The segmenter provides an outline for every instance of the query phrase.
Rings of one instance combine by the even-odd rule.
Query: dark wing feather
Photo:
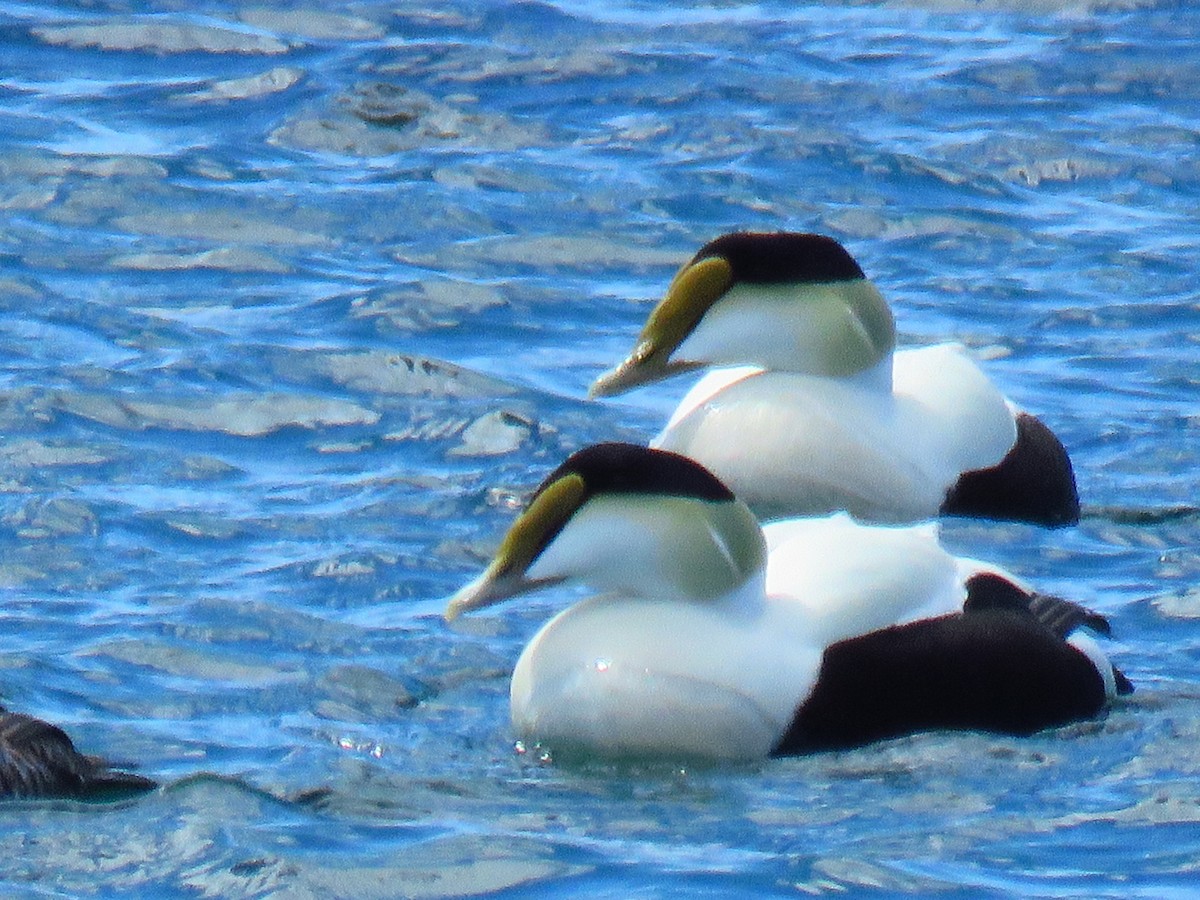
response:
[[[1053,527],[1077,524],[1080,517],[1080,504],[1072,465],[1067,451],[1055,434],[1036,417],[1022,412],[1015,416],[1017,439],[1009,453],[995,467],[963,473],[949,491],[941,507],[941,514],[1023,522]]]
[[[1085,627],[1105,637],[1111,637],[1111,626],[1105,617],[1077,603],[1051,595],[1026,592],[1008,580],[993,573],[982,573],[971,577],[966,581],[967,595],[963,608],[964,614],[977,613],[986,610],[1007,610],[1028,613],[1058,638],[1062,640],[1079,627]],[[1135,691],[1132,682],[1114,665],[1113,670],[1118,695],[1126,695]]]
[[[1060,637],[1065,637],[1077,628],[1082,626],[1106,637],[1111,637],[1111,629],[1107,620],[1101,615],[1073,602],[1051,595],[1035,593],[1028,598],[1028,608],[1035,617]]]
[[[1028,612],[1060,638],[1064,638],[1081,625],[1105,636],[1111,636],[1110,625],[1103,616],[1071,601],[1051,595],[1026,592],[1010,581],[994,573],[980,573],[966,580],[967,596],[963,609],[964,613],[1003,609]]]

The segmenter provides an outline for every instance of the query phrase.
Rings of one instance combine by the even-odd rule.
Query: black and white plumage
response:
[[[702,466],[678,454],[626,444],[600,444],[572,455],[545,480],[504,538],[490,566],[449,601],[448,619],[546,585],[577,579],[603,592],[559,613],[530,641],[514,668],[510,696],[512,721],[519,738],[598,755],[752,758],[845,747],[928,729],[976,729],[1021,735],[1098,714],[1129,685],[1079,625],[1104,628],[1102,619],[1067,601],[1037,595],[994,566],[953,557],[940,547],[935,526],[867,526],[844,514],[759,525],[749,508]]]
[[[153,789],[158,785],[152,780],[136,774],[113,769],[103,760],[79,753],[70,739],[62,729],[37,718],[0,708],[0,799],[60,797],[87,800],[110,800]]]
[[[836,240],[819,234],[783,233],[731,233],[706,244],[679,272],[649,318],[629,358],[594,382],[592,396],[608,396],[680,372],[715,366],[686,395],[652,446],[683,453],[703,463],[763,517],[821,514],[844,509],[865,522],[913,522],[944,514],[1022,521],[1054,526],[1078,522],[1079,504],[1072,464],[1061,442],[1044,423],[1007,401],[959,344],[897,350],[894,320],[886,302],[850,254]]]

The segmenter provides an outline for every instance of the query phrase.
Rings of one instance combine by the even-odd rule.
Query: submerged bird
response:
[[[845,515],[780,521],[760,527],[750,509],[705,468],[681,454],[611,442],[574,453],[542,483],[482,574],[449,599],[447,619],[544,586],[575,579],[607,593],[579,602],[552,618],[527,645],[515,666],[510,688],[511,720],[520,739],[544,743],[554,751],[610,756],[673,756],[739,759],[849,747],[929,729],[970,729],[1021,735],[1097,715],[1115,695],[1132,689],[1080,625],[1107,634],[1105,619],[1067,601],[1031,592],[995,566],[954,558],[937,543],[936,526],[866,526]]]
[[[1040,420],[1009,403],[957,343],[896,351],[896,331],[887,303],[850,254],[832,237],[797,233],[731,233],[708,243],[678,272],[662,300],[651,313],[630,356],[592,384],[591,396],[608,396],[683,371],[717,365],[686,396],[651,446],[680,452],[703,463],[762,516],[803,515],[845,510],[863,521],[911,522],[943,514],[1020,521],[1055,526],[1078,522],[1079,504],[1071,461],[1061,442]]]
[[[89,800],[114,799],[155,788],[157,784],[150,779],[131,773],[113,769],[103,760],[79,753],[70,739],[60,728],[26,714],[11,712],[0,706],[0,799],[62,797]]]

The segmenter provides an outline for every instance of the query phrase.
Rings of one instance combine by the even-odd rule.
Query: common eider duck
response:
[[[887,303],[853,257],[835,239],[817,234],[738,232],[711,240],[679,271],[648,319],[630,356],[591,385],[591,396],[608,396],[683,371],[717,365],[685,397],[651,446],[683,453],[703,463],[763,517],[821,514],[844,509],[865,522],[915,522],[942,514],[1062,526],[1079,521],[1079,503],[1072,463],[1061,442],[1045,424],[1008,401],[957,343],[897,351],[894,320]]]
[[[25,799],[55,797],[97,801],[115,799],[153,789],[158,785],[152,780],[136,774],[111,768],[104,760],[79,753],[63,729],[34,717],[0,708],[0,799]]]
[[[532,590],[575,579],[603,592],[556,614],[528,643],[515,665],[510,688],[511,718],[517,737],[563,753],[605,757],[749,759],[852,747],[922,731],[954,729],[1021,735],[1097,716],[1118,693],[1132,689],[1081,625],[1106,634],[1106,620],[1068,601],[1035,593],[996,567],[950,556],[938,543],[936,525],[868,527],[841,513],[825,518],[783,520],[760,527],[751,510],[703,466],[680,454],[623,443],[606,443],[575,452],[544,481],[505,535],[492,561],[481,574],[448,600],[447,620]]]

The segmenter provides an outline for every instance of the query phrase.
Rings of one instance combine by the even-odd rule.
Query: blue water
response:
[[[0,3],[0,701],[65,726],[84,750],[135,763],[166,788],[136,801],[101,808],[47,801],[0,805],[0,890],[13,895],[435,896],[548,894],[579,897],[784,895],[1195,896],[1200,830],[1200,13],[1187,3],[915,0],[899,4],[520,2],[286,4],[134,2]],[[707,239],[733,228],[815,229],[841,238],[893,303],[904,342],[958,339],[975,349],[1004,390],[1053,426],[1073,453],[1084,505],[1082,525],[1060,531],[959,521],[944,529],[948,546],[1006,564],[1042,588],[1094,606],[1113,619],[1113,654],[1139,690],[1104,719],[1024,739],[927,734],[861,750],[738,767],[566,767],[516,751],[507,724],[507,675],[525,639],[573,595],[552,591],[446,626],[441,601],[479,568],[525,492],[569,451],[603,438],[648,439],[687,385],[667,382],[615,402],[586,403],[587,383],[621,356],[676,267]]]

